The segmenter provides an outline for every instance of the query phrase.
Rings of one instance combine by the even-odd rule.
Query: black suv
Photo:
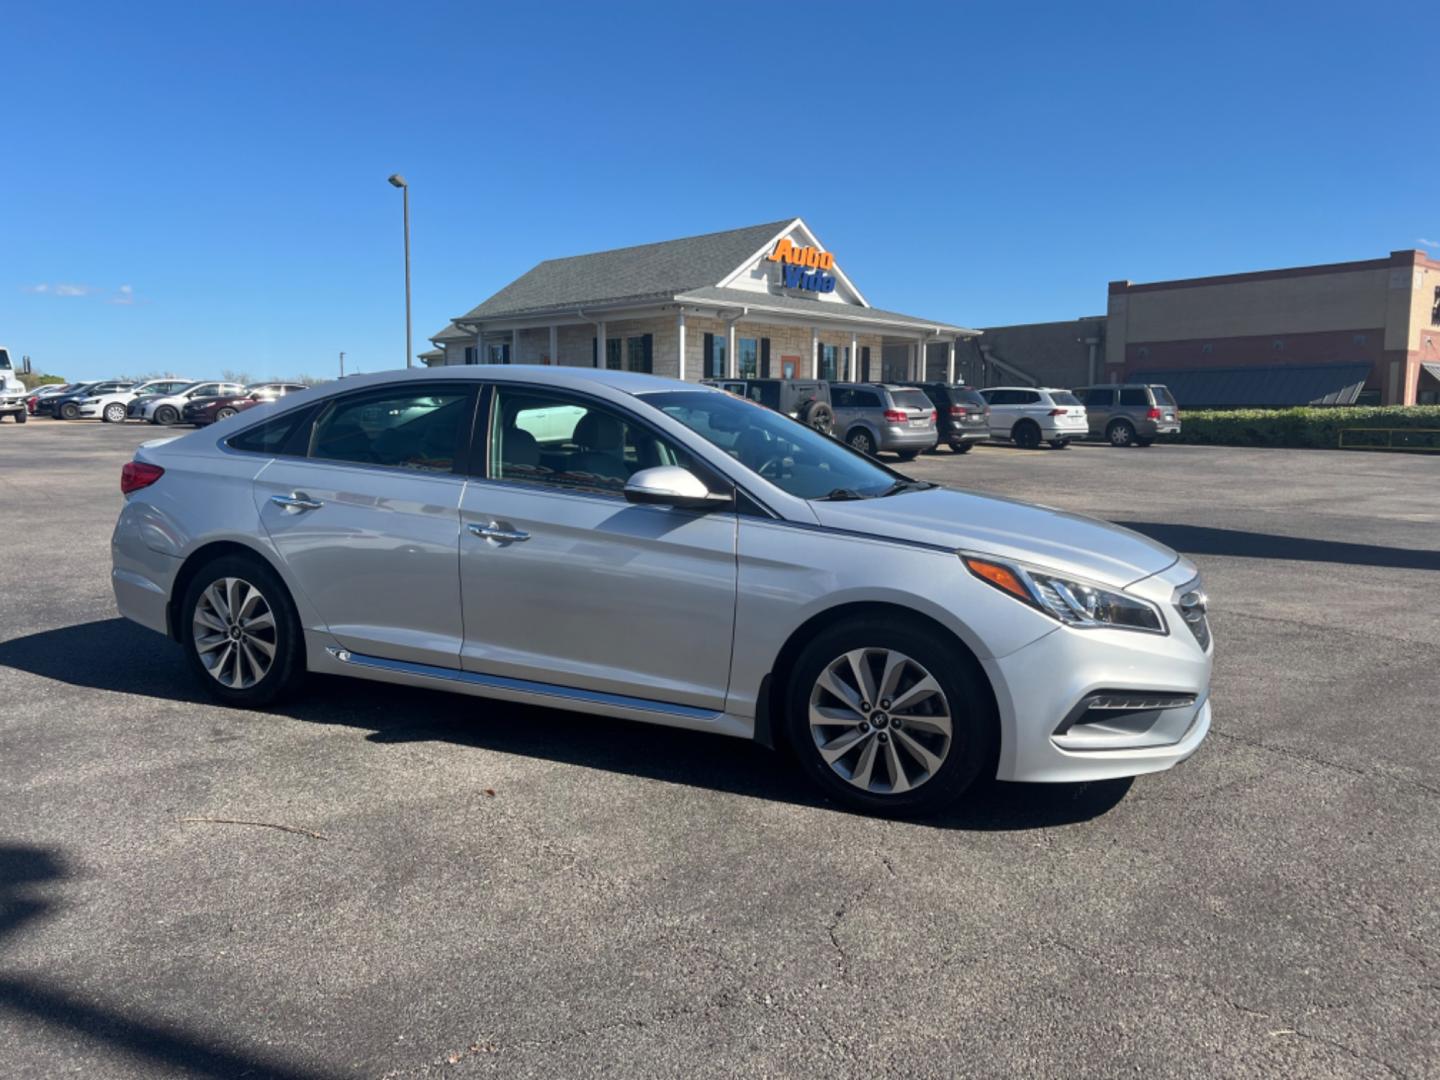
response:
[[[830,382],[823,380],[760,379],[702,379],[704,385],[713,386],[786,414],[828,435],[833,432],[835,416],[831,401]]]
[[[989,406],[979,392],[965,385],[939,382],[908,382],[899,384],[916,388],[924,392],[935,407],[937,415],[938,444],[946,444],[956,453],[967,453],[975,443],[988,437],[988,424]]]

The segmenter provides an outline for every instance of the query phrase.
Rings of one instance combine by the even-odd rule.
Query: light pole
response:
[[[408,196],[408,184],[400,174],[393,174],[387,179],[391,185],[402,190],[403,211],[406,307],[406,368],[412,367],[411,291],[409,241]]]

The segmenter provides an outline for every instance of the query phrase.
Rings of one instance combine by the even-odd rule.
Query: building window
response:
[[[837,362],[838,348],[833,345],[820,345],[820,367],[819,378],[824,380],[833,381],[837,380]]]
[[[1214,347],[1212,343],[1206,343],[1202,345],[1202,354],[1209,355],[1213,354],[1214,350]]]
[[[1277,352],[1283,352],[1286,343],[1281,339],[1276,339],[1272,341],[1272,351]]]
[[[611,370],[620,370],[622,366],[621,359],[621,339],[606,339],[606,369]]]
[[[507,364],[511,363],[511,349],[509,343],[493,344],[488,346],[488,358],[487,362],[491,364]]]
[[[1440,286],[1436,286],[1434,294],[1434,302],[1432,308],[1431,321],[1433,325],[1440,326]]]
[[[463,363],[466,365],[475,365],[477,361],[475,346],[464,346],[464,359]]]
[[[706,334],[705,339],[708,346],[707,353],[704,359],[704,377],[709,378],[722,378],[727,376],[727,341],[725,336]]]
[[[1352,339],[1352,344],[1359,346],[1365,346],[1368,342],[1368,336],[1363,334],[1355,334]]]
[[[1141,346],[1137,351],[1137,355],[1139,359],[1147,359],[1150,354],[1148,347]]]
[[[759,348],[758,339],[740,338],[737,342],[737,348],[738,378],[756,378],[758,374]]]
[[[648,334],[638,337],[628,338],[626,342],[627,360],[627,370],[635,372],[653,373],[653,336]]]

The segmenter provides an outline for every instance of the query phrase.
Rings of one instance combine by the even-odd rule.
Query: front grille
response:
[[[1208,651],[1211,643],[1211,635],[1207,617],[1208,598],[1202,587],[1201,581],[1198,577],[1177,589],[1175,607],[1182,620],[1192,633],[1203,651]]]

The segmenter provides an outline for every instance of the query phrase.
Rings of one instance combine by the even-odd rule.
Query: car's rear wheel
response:
[[[1111,445],[1117,447],[1128,447],[1134,444],[1136,440],[1136,434],[1135,429],[1129,421],[1123,420],[1117,420],[1112,423],[1107,430],[1107,437]]]
[[[1143,438],[1137,437],[1136,441],[1136,445],[1142,448],[1152,446],[1155,440],[1152,438]]]
[[[102,418],[104,422],[113,423],[124,423],[126,416],[126,406],[118,403],[113,403],[106,406],[103,412]]]
[[[846,441],[849,446],[858,452],[868,455],[874,455],[874,441],[868,432],[862,428],[857,428],[848,434]]]
[[[897,455],[902,462],[909,462],[914,461],[917,457],[920,451],[912,450],[906,450],[904,451],[897,451]]]
[[[1038,448],[1042,440],[1040,428],[1033,421],[1025,420],[1016,424],[1012,431],[1012,441],[1021,448],[1032,449]]]
[[[949,445],[953,452],[959,454],[969,453],[974,443],[966,441],[966,442],[953,443]]]
[[[155,423],[164,426],[171,426],[178,422],[179,418],[178,411],[172,406],[162,406],[156,409],[153,419]]]
[[[1067,448],[1071,440],[1065,439],[1059,439],[1055,440],[1051,440],[1049,444],[1052,448],[1062,450]]]
[[[256,557],[225,555],[205,565],[190,581],[181,605],[179,630],[190,664],[207,692],[231,705],[254,707],[267,704],[296,689],[305,674],[303,642],[298,616],[282,582],[272,569]]]
[[[953,647],[903,620],[847,621],[821,633],[799,654],[787,689],[786,734],[803,770],[830,798],[862,811],[899,815],[918,815],[938,811],[961,795],[994,760],[995,730],[993,702],[978,684],[971,665],[957,663]]]
[[[214,417],[218,421],[224,420],[236,415],[237,410],[231,407],[223,407],[218,409]]]
[[[79,418],[79,409],[77,404],[70,402],[63,405],[61,409],[61,417],[66,420],[73,420]]]

